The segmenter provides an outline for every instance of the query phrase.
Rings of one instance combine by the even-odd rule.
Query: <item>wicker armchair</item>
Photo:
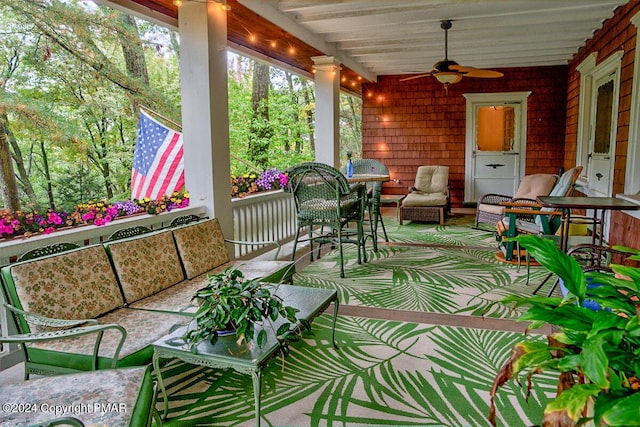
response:
[[[535,203],[536,197],[549,195],[557,180],[558,176],[550,174],[533,174],[531,175],[526,175],[522,180],[516,192],[513,196],[492,193],[483,195],[478,201],[474,228],[478,228],[480,223],[489,224],[493,229],[496,225],[505,215],[505,206],[500,204],[505,202],[524,203]]]
[[[340,274],[344,278],[343,243],[351,243],[356,244],[358,251],[358,264],[367,259],[364,250],[364,240],[363,221],[366,202],[366,191],[364,185],[358,185],[350,187],[344,175],[338,170],[329,165],[313,162],[309,162],[294,167],[289,170],[289,190],[294,198],[297,215],[297,227],[294,240],[292,259],[295,259],[296,247],[300,239],[300,231],[307,228],[311,257],[313,261],[313,244],[333,243],[339,246]],[[347,227],[350,222],[355,222],[357,228],[354,230]]]
[[[404,220],[409,220],[425,222],[437,222],[441,225],[444,225],[444,220],[450,209],[449,191],[448,184],[449,167],[444,166],[420,166],[417,171],[414,185],[411,189],[411,191],[403,201],[400,210],[400,224],[402,225]]]

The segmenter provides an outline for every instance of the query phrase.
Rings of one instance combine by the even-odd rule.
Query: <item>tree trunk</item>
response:
[[[312,109],[308,108],[305,110],[309,131],[309,138],[310,148],[312,152],[315,152],[315,132],[313,122],[313,114]],[[309,84],[305,81],[303,81],[303,90],[305,101],[305,105],[309,106],[315,103],[313,92]],[[301,152],[303,147],[301,145],[300,147],[296,146],[296,152],[299,153]]]
[[[290,138],[286,140],[285,145],[285,151],[288,152],[291,150],[291,141],[295,142],[296,147],[302,143],[302,138],[300,132],[300,128],[297,126],[293,126],[295,127],[291,130],[292,134]],[[291,94],[291,101],[292,105],[298,105],[298,97],[294,89],[292,75],[291,73],[285,71],[285,74],[289,90]],[[298,109],[294,109],[292,113],[292,119],[294,123],[299,122],[299,118],[297,113]]]
[[[50,208],[55,211],[55,201],[53,191],[52,181],[49,166],[47,153],[44,142],[40,140],[40,147],[41,153],[43,160],[43,172],[46,180],[47,186],[47,192],[49,203]]]
[[[264,170],[268,167],[268,155],[269,147],[273,134],[273,130],[269,121],[268,99],[270,82],[269,69],[269,65],[254,60],[252,95],[251,103],[253,111],[251,121],[250,129],[251,133],[248,150],[249,161]]]
[[[118,36],[123,53],[128,74],[148,86],[149,84],[149,79],[145,56],[136,21],[133,16],[121,12],[118,13],[120,23],[127,32],[119,32]],[[129,94],[132,110],[136,114],[139,106],[135,97],[131,94]]]
[[[9,143],[8,132],[8,122],[6,112],[0,115],[0,194],[3,201],[4,207],[13,212],[20,210],[20,204],[17,187],[17,183],[14,171],[12,157]]]
[[[21,150],[15,137],[11,131],[7,128],[7,136],[12,152],[12,157],[17,170],[17,174],[16,178],[19,182],[22,189],[29,199],[29,207],[36,211],[41,211],[41,206],[40,206],[36,195],[30,180],[29,172],[27,170]]]

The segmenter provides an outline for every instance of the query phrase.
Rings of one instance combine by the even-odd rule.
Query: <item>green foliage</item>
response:
[[[298,323],[304,327],[309,327],[308,322],[296,318],[297,309],[283,304],[282,298],[275,294],[274,285],[262,283],[257,280],[244,280],[241,271],[230,268],[221,273],[210,277],[207,286],[196,291],[193,300],[199,305],[195,317],[195,327],[187,331],[183,337],[194,353],[199,342],[208,340],[215,345],[221,331],[234,330],[240,341],[250,342],[255,336],[258,347],[263,347],[267,340],[269,327],[273,332],[281,345],[282,354],[287,354],[289,342],[299,340],[298,331]],[[279,319],[284,320],[276,329],[275,325]]]
[[[137,131],[138,114],[137,106],[143,105],[179,123],[181,110],[179,56],[176,32],[149,22],[138,21],[138,28],[124,28],[118,11],[78,0],[58,1],[32,1],[0,0],[0,23],[4,29],[0,44],[0,111],[6,111],[9,127],[15,140],[13,158],[24,166],[24,175],[19,177],[22,208],[37,208],[68,209],[90,199],[129,199],[131,167]],[[315,159],[313,110],[315,105],[312,81],[271,66],[268,103],[269,123],[251,123],[251,71],[255,61],[229,53],[229,130],[232,173],[239,176],[249,173],[261,173],[270,168],[285,170],[293,165]],[[342,93],[340,120],[342,130],[341,145],[357,153],[361,153],[360,100]],[[130,73],[127,67],[122,46],[142,44],[149,80],[148,84]],[[261,128],[268,129],[266,164],[258,166],[247,164],[249,143]]]
[[[547,370],[555,370],[559,375],[558,396],[547,405],[543,425],[576,425],[593,419],[594,425],[621,426],[640,426],[640,326],[638,315],[640,288],[640,269],[614,264],[610,266],[616,276],[597,271],[585,273],[574,259],[560,251],[552,241],[529,235],[521,235],[515,239],[543,266],[561,278],[569,292],[565,298],[548,297],[508,297],[502,302],[529,307],[519,320],[532,322],[530,328],[550,325],[554,331],[543,348],[517,347],[494,381],[492,396],[504,383],[525,373],[530,378],[537,373]],[[596,311],[583,306],[585,299],[592,300],[602,307]],[[593,415],[585,416],[584,409],[593,401]],[[587,278],[592,285],[587,288]]]

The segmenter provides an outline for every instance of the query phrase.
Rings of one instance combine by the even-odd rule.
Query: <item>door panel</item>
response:
[[[518,136],[516,119],[519,109],[519,104],[485,105],[475,105],[475,138],[473,156],[473,197],[476,201],[482,194],[493,193],[512,195],[515,191],[519,182],[519,148],[520,142]]]
[[[608,76],[596,82],[596,99],[594,106],[595,110],[593,116],[595,120],[592,126],[589,148],[589,168],[588,175],[590,195],[599,196],[610,196],[613,164],[612,161],[612,148],[614,145],[615,132],[612,125],[614,101],[614,82],[612,76]]]

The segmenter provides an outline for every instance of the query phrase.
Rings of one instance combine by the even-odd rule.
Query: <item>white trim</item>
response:
[[[630,20],[632,24],[636,27],[636,44],[634,62],[634,69],[632,85],[630,113],[628,137],[628,143],[626,165],[624,190],[626,194],[636,194],[640,193],[640,99],[640,89],[638,83],[640,80],[640,43],[637,30],[640,25],[640,13],[636,13]]]
[[[576,157],[576,165],[583,165],[583,169],[579,178],[582,186],[587,187],[588,185],[587,177],[588,153],[588,141],[586,147],[584,142],[589,136],[590,128],[591,98],[592,92],[591,90],[593,77],[591,74],[596,65],[597,52],[593,52],[580,64],[576,68],[580,75],[579,106],[577,134]]]
[[[474,203],[478,200],[471,200],[471,189],[473,185],[473,169],[472,171],[474,144],[473,143],[475,132],[473,127],[475,122],[474,117],[475,105],[483,103],[512,103],[521,105],[520,112],[520,123],[517,124],[520,131],[519,168],[519,180],[525,174],[526,159],[527,133],[527,101],[532,92],[530,91],[524,91],[522,92],[477,93],[468,93],[463,95],[466,99],[466,122],[465,145],[465,180],[464,203]]]
[[[589,179],[590,167],[589,155],[590,139],[592,135],[592,126],[595,119],[594,115],[595,109],[593,104],[595,100],[594,94],[597,89],[596,85],[598,80],[614,73],[612,78],[614,83],[614,99],[612,121],[611,154],[611,174],[615,161],[615,154],[619,100],[619,90],[622,58],[624,54],[624,50],[618,50],[612,54],[600,63],[596,65],[597,52],[592,52],[576,69],[581,74],[580,83],[578,126],[576,152],[576,165],[583,165],[583,171],[577,183],[582,187],[582,193],[591,194]],[[613,177],[610,177],[609,195],[613,190]]]

